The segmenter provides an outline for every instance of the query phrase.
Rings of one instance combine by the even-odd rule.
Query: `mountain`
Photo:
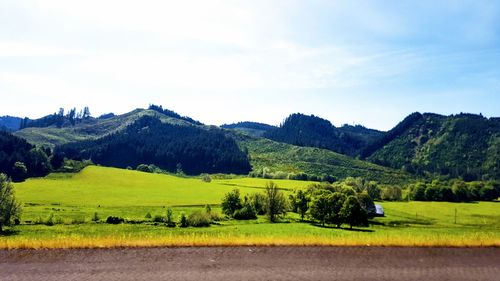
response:
[[[11,132],[19,130],[19,129],[21,125],[22,118],[10,116],[1,116],[0,119],[0,131],[7,131]]]
[[[391,130],[382,138],[365,149],[362,153],[363,157],[375,163],[397,169],[402,169],[418,175],[435,174],[444,175],[455,178],[460,177],[466,180],[495,179],[500,179],[500,118],[486,118],[480,115],[468,114],[460,114],[448,116],[428,113],[423,114],[413,113]]]
[[[250,165],[255,170],[266,168],[271,172],[296,173],[306,173],[310,175],[332,175],[339,179],[349,176],[360,176],[370,180],[376,180],[383,183],[406,182],[410,178],[408,174],[364,161],[357,160],[328,150],[298,146],[274,141],[258,137],[253,137],[236,129],[224,129],[213,126],[199,125],[189,122],[185,119],[171,117],[152,109],[137,109],[124,115],[108,116],[104,119],[94,118],[66,127],[25,128],[15,133],[18,137],[23,137],[33,144],[51,147],[72,157],[87,158],[91,157],[94,162],[117,167],[133,166],[138,163],[161,165],[170,170],[180,162],[185,172],[193,173],[201,171],[206,172],[216,172],[211,166],[197,167],[180,161],[183,151],[198,150],[206,152],[211,158],[203,161],[213,163],[214,156],[209,150],[217,151],[223,155],[233,155],[241,163],[241,155],[237,153],[231,145],[227,145],[227,153],[211,144],[218,138],[222,144],[228,141],[221,138],[220,133],[234,140],[239,147],[241,151],[248,152]],[[189,142],[194,145],[184,146],[182,138],[176,139],[169,136],[179,136],[178,128],[168,127],[155,123],[146,130],[139,130],[138,122],[144,122],[143,117],[150,117],[159,121],[163,124],[179,127],[188,127],[197,128],[196,132],[202,136],[196,144],[191,137]],[[161,163],[163,156],[156,158],[156,152],[164,150],[168,152],[176,151],[168,163]],[[134,147],[143,147],[149,156],[143,158],[141,150]],[[247,171],[243,165],[245,169],[225,170],[225,172]],[[121,147],[133,146],[126,151],[118,151]],[[192,161],[202,156],[193,156],[185,161]],[[200,130],[214,132],[206,134]],[[154,138],[150,143],[146,138]],[[253,124],[242,124],[247,127]],[[179,146],[178,152],[174,146]],[[269,128],[264,125],[264,129]],[[152,151],[156,151],[154,156]]]
[[[241,122],[230,124],[225,124],[221,126],[221,128],[228,129],[232,129],[246,134],[252,136],[257,137],[261,137],[267,132],[276,129],[277,127],[270,125],[256,122],[252,122],[246,121],[245,122]]]
[[[90,159],[95,163],[103,165],[124,168],[128,166],[136,167],[141,164],[153,164],[167,171],[174,172],[180,169],[187,174],[196,175],[204,172],[209,173],[223,173],[248,174],[251,168],[246,154],[240,150],[234,139],[226,136],[223,131],[215,127],[207,129],[192,125],[183,126],[164,123],[159,118],[152,116],[143,116],[122,130],[95,140],[91,139],[67,144],[56,147],[56,152],[72,159]]]
[[[332,125],[329,121],[313,115],[307,115],[296,113],[287,117],[280,127],[267,131],[264,135],[264,137],[280,142],[283,142],[295,145],[321,148],[344,154],[351,156],[357,156],[362,150],[382,136],[385,133],[365,128],[361,126],[345,126],[338,128]]]

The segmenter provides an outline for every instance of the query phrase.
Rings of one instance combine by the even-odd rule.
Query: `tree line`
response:
[[[339,227],[343,224],[348,224],[351,228],[354,226],[368,226],[368,217],[375,215],[375,206],[372,199],[366,192],[362,193],[357,193],[352,189],[335,190],[332,186],[325,184],[324,185],[318,184],[312,185],[306,190],[298,190],[287,198],[277,185],[273,182],[267,182],[264,193],[255,193],[245,196],[242,200],[239,190],[236,189],[226,194],[222,200],[221,205],[223,213],[227,216],[237,220],[247,220],[256,219],[258,215],[266,215],[270,222],[275,222],[284,217],[288,211],[298,213],[303,221],[307,218],[312,222],[320,223],[322,225],[329,224],[333,224]]]
[[[20,129],[31,127],[46,127],[55,126],[59,128],[66,126],[73,126],[86,120],[91,119],[91,115],[89,107],[85,107],[79,111],[75,108],[70,109],[66,114],[64,108],[60,108],[58,112],[45,116],[41,118],[32,120],[26,117],[21,122]]]
[[[163,114],[170,117],[182,120],[184,120],[196,125],[203,125],[203,123],[186,116],[182,116],[179,114],[171,110],[165,108],[165,109],[160,105],[150,104],[148,108],[149,109]]]

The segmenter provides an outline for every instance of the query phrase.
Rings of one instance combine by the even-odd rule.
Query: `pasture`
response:
[[[169,207],[174,211],[174,220],[182,212],[189,213],[196,210],[203,210],[206,204],[212,205],[212,212],[220,212],[219,204],[224,194],[237,187],[243,195],[262,191],[269,180],[250,178],[221,179],[206,183],[197,178],[187,178],[92,166],[77,174],[52,174],[45,178],[28,180],[22,183],[15,184],[17,197],[23,204],[23,214],[21,224],[0,238],[0,248],[61,248],[132,246],[257,245],[354,245],[441,246],[500,246],[500,202],[467,203],[425,202],[382,202],[387,217],[372,219],[370,227],[352,230],[318,226],[309,222],[301,222],[297,214],[290,213],[279,223],[274,224],[268,223],[265,217],[247,221],[223,220],[206,228],[169,228],[145,218],[146,214],[163,215]],[[306,188],[311,182],[283,180],[274,180],[286,194],[297,188]],[[104,224],[106,216],[118,216],[126,218],[130,223],[115,225]],[[52,215],[56,224],[52,226],[33,223]],[[96,212],[101,220],[95,222],[91,220]]]

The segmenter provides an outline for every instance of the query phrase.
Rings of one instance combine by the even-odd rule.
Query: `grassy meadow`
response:
[[[387,217],[373,219],[370,227],[352,230],[322,227],[306,222],[300,222],[298,215],[291,213],[279,223],[271,224],[263,217],[249,221],[223,220],[206,228],[169,228],[145,218],[146,214],[163,215],[168,207],[173,209],[175,219],[182,212],[189,213],[196,210],[203,210],[206,204],[210,204],[213,212],[220,212],[219,204],[224,194],[235,188],[239,189],[242,195],[262,191],[268,179],[242,178],[214,180],[208,184],[197,178],[187,178],[92,166],[77,174],[52,174],[45,178],[29,180],[15,184],[17,197],[23,204],[22,223],[0,237],[0,248],[55,248],[143,246],[246,245],[366,245],[429,246],[500,246],[500,203],[492,202],[469,203],[425,202],[381,202]],[[305,188],[311,182],[283,180],[274,180],[286,194],[297,188]],[[118,216],[126,218],[130,223],[115,225],[103,223],[107,216]],[[57,224],[50,226],[33,223],[52,215]],[[96,212],[101,219],[95,223],[90,219]]]

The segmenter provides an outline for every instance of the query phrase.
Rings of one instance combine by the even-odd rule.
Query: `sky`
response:
[[[0,114],[36,118],[55,112],[61,107],[68,108],[88,106],[94,116],[110,112],[120,114],[155,103],[208,124],[217,125],[239,121],[256,121],[277,125],[289,114],[297,112],[316,115],[330,120],[334,125],[357,124],[381,130],[389,130],[406,116],[415,111],[451,114],[463,112],[480,113],[488,117],[500,116],[500,1],[463,0],[379,1],[293,1],[252,0],[246,1],[184,1],[28,0],[0,0]]]

